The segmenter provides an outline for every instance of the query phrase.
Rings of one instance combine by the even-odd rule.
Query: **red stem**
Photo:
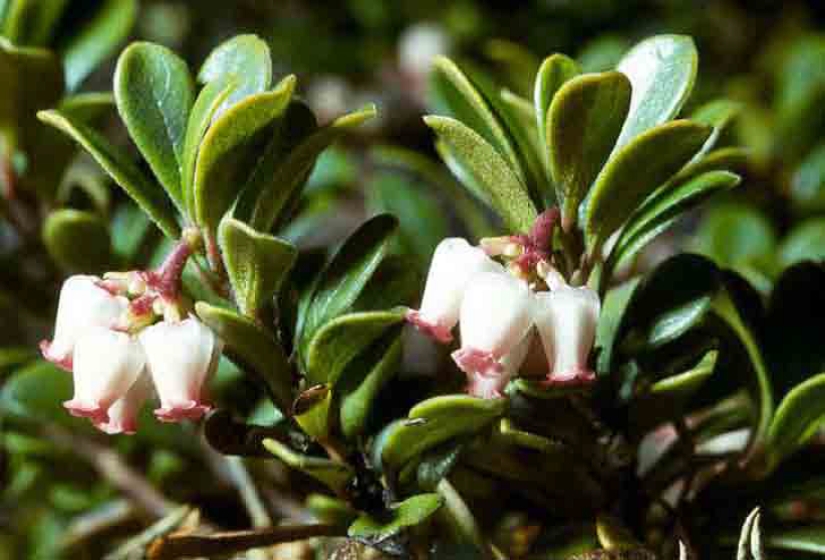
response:
[[[176,299],[181,291],[181,278],[183,270],[188,259],[192,253],[192,249],[186,241],[180,240],[175,247],[167,256],[164,261],[155,273],[155,280],[156,288],[161,295],[167,299]]]

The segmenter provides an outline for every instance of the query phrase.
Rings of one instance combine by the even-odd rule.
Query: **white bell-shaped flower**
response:
[[[156,390],[160,399],[161,407],[154,412],[161,421],[175,421],[200,418],[210,407],[203,403],[202,393],[207,379],[216,368],[222,349],[222,341],[206,326],[194,317],[190,317],[178,322],[164,321],[144,329],[140,334],[140,339],[146,353],[149,370]]]
[[[473,396],[486,399],[499,398],[503,396],[503,391],[511,379],[517,375],[526,358],[531,345],[532,332],[523,338],[521,342],[500,360],[502,371],[498,374],[491,375],[478,372],[467,373],[468,380],[467,393]]]
[[[107,328],[115,326],[121,316],[128,307],[129,302],[126,297],[114,295],[97,284],[102,280],[94,276],[82,275],[70,276],[63,284],[60,293],[53,341],[41,341],[40,348],[45,358],[65,369],[71,371],[73,354],[76,344],[86,332],[95,327],[103,327]]]
[[[90,418],[95,424],[108,422],[108,409],[119,399],[125,395],[143,370],[145,359],[143,351],[137,340],[128,334],[101,327],[95,327],[86,331],[75,345],[73,374],[74,384],[74,397],[63,404],[72,415]]]
[[[464,295],[460,311],[461,349],[453,352],[452,357],[460,368],[468,374],[499,375],[505,371],[501,359],[514,349],[526,336],[531,325],[529,307],[531,293],[527,283],[506,272],[485,272],[474,276]]]
[[[126,393],[111,405],[107,412],[109,418],[105,421],[95,423],[95,427],[108,434],[134,434],[137,430],[138,416],[143,405],[152,394],[152,384],[150,375],[144,370]]]
[[[575,288],[567,286],[562,286],[552,292],[538,292],[534,297],[533,320],[539,332],[550,367],[547,382],[553,384],[579,384],[592,382],[595,376],[588,366],[588,358],[594,343],[600,308],[599,296],[592,290],[586,287]]]
[[[503,267],[492,259],[480,248],[472,246],[463,238],[447,238],[440,242],[434,253],[426,282],[420,310],[410,310],[407,315],[407,320],[424,332],[440,342],[449,342],[452,338],[451,331],[458,321],[464,292],[473,277],[483,272],[504,271]]]

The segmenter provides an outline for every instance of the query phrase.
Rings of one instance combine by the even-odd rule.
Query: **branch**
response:
[[[172,535],[158,539],[149,548],[147,557],[151,560],[171,560],[189,557],[212,557],[236,553],[254,548],[266,547],[286,542],[297,541],[320,536],[345,536],[345,529],[337,525],[323,524],[297,526],[283,526],[256,530],[224,532],[201,536],[187,535]]]

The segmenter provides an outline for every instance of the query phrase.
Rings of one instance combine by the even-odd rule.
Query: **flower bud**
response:
[[[154,414],[162,421],[176,421],[199,418],[211,408],[202,402],[202,393],[206,380],[216,368],[222,348],[222,341],[207,327],[191,315],[188,319],[177,322],[162,321],[145,329],[139,335],[147,356],[149,370],[162,406]]]
[[[547,379],[548,383],[557,384],[575,384],[591,382],[594,378],[594,373],[588,369],[588,358],[594,343],[600,307],[599,299],[595,292],[585,287],[575,288],[564,286],[550,292],[542,292],[535,294],[533,319],[538,329],[551,370]]]
[[[95,427],[108,434],[134,434],[137,430],[138,416],[143,405],[150,396],[152,391],[151,376],[144,370],[125,394],[112,404],[108,411],[108,420],[104,422],[96,422]]]
[[[517,375],[527,355],[533,337],[532,332],[523,337],[522,341],[512,350],[500,360],[502,368],[501,373],[494,375],[488,375],[478,372],[468,373],[467,393],[473,396],[486,399],[501,398],[504,390],[511,379]]]
[[[95,423],[106,423],[109,419],[107,412],[113,403],[125,395],[142,371],[145,361],[144,353],[136,339],[128,334],[101,327],[95,327],[87,332],[77,342],[75,347],[73,375],[74,383],[74,397],[63,404],[72,415],[90,418]]]
[[[60,293],[53,341],[41,341],[40,347],[44,358],[71,372],[75,346],[83,335],[94,327],[110,328],[116,325],[128,306],[128,298],[114,295],[99,285],[100,279],[94,276],[75,275],[68,278],[63,284]]]
[[[468,284],[473,277],[483,272],[503,271],[503,266],[488,257],[482,249],[470,245],[466,240],[459,238],[447,238],[440,242],[433,255],[425,287],[420,310],[409,310],[406,319],[428,335],[441,342],[449,342],[452,338],[451,331],[458,321],[462,300]]]
[[[467,289],[461,305],[460,313],[461,349],[453,352],[452,357],[460,368],[468,374],[479,373],[483,375],[499,375],[505,371],[501,360],[525,338],[531,325],[529,306],[531,300],[529,287],[527,283],[509,274],[501,272],[485,272],[475,276]]]

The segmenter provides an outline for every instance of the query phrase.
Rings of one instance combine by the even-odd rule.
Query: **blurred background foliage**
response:
[[[769,294],[783,269],[804,259],[825,257],[825,4],[816,0],[541,0],[518,2],[445,1],[155,0],[0,0],[0,32],[17,47],[47,48],[63,67],[59,80],[39,99],[20,89],[13,120],[0,121],[4,197],[0,227],[0,379],[32,359],[37,341],[48,336],[59,283],[68,272],[143,267],[163,253],[161,236],[149,223],[70,142],[34,120],[33,111],[62,103],[83,108],[87,117],[112,122],[111,108],[100,108],[89,92],[110,91],[115,55],[128,39],[152,40],[175,49],[195,68],[219,42],[238,33],[257,33],[271,45],[275,77],[297,73],[301,92],[323,121],[374,101],[380,116],[321,157],[309,182],[298,216],[282,234],[304,249],[322,248],[341,239],[368,215],[388,211],[400,217],[399,251],[410,255],[423,272],[435,243],[451,232],[477,237],[496,230],[491,215],[465,193],[436,157],[430,132],[419,118],[428,106],[426,69],[432,54],[447,53],[485,69],[515,92],[528,95],[539,62],[550,52],[565,52],[577,58],[587,72],[611,69],[631,44],[653,33],[682,33],[694,36],[701,58],[697,84],[685,113],[720,95],[739,102],[744,108],[719,145],[746,146],[749,156],[729,154],[743,184],[661,238],[632,266],[645,271],[681,249],[696,250],[741,273],[761,295]],[[27,376],[40,398],[32,410],[13,409],[6,386],[0,397],[9,419],[0,415],[0,558],[101,558],[116,540],[190,500],[226,528],[249,527],[250,521],[235,491],[245,473],[192,437],[194,429],[148,422],[137,436],[103,441],[63,412],[59,403],[69,390],[46,371]],[[255,404],[254,393],[227,361],[213,387],[217,400],[236,402],[254,423],[271,424],[275,410]],[[70,249],[49,242],[64,227],[99,245],[93,261],[73,262]],[[270,462],[251,465],[258,476],[301,495],[315,487]],[[307,515],[292,495],[265,496],[283,518]],[[4,42],[0,85],[17,88],[13,51]],[[121,483],[138,474],[139,501],[123,498]],[[435,357],[419,353],[407,369],[430,370]],[[121,127],[108,126],[114,140],[126,145]],[[319,265],[307,256],[299,265],[309,273]]]

